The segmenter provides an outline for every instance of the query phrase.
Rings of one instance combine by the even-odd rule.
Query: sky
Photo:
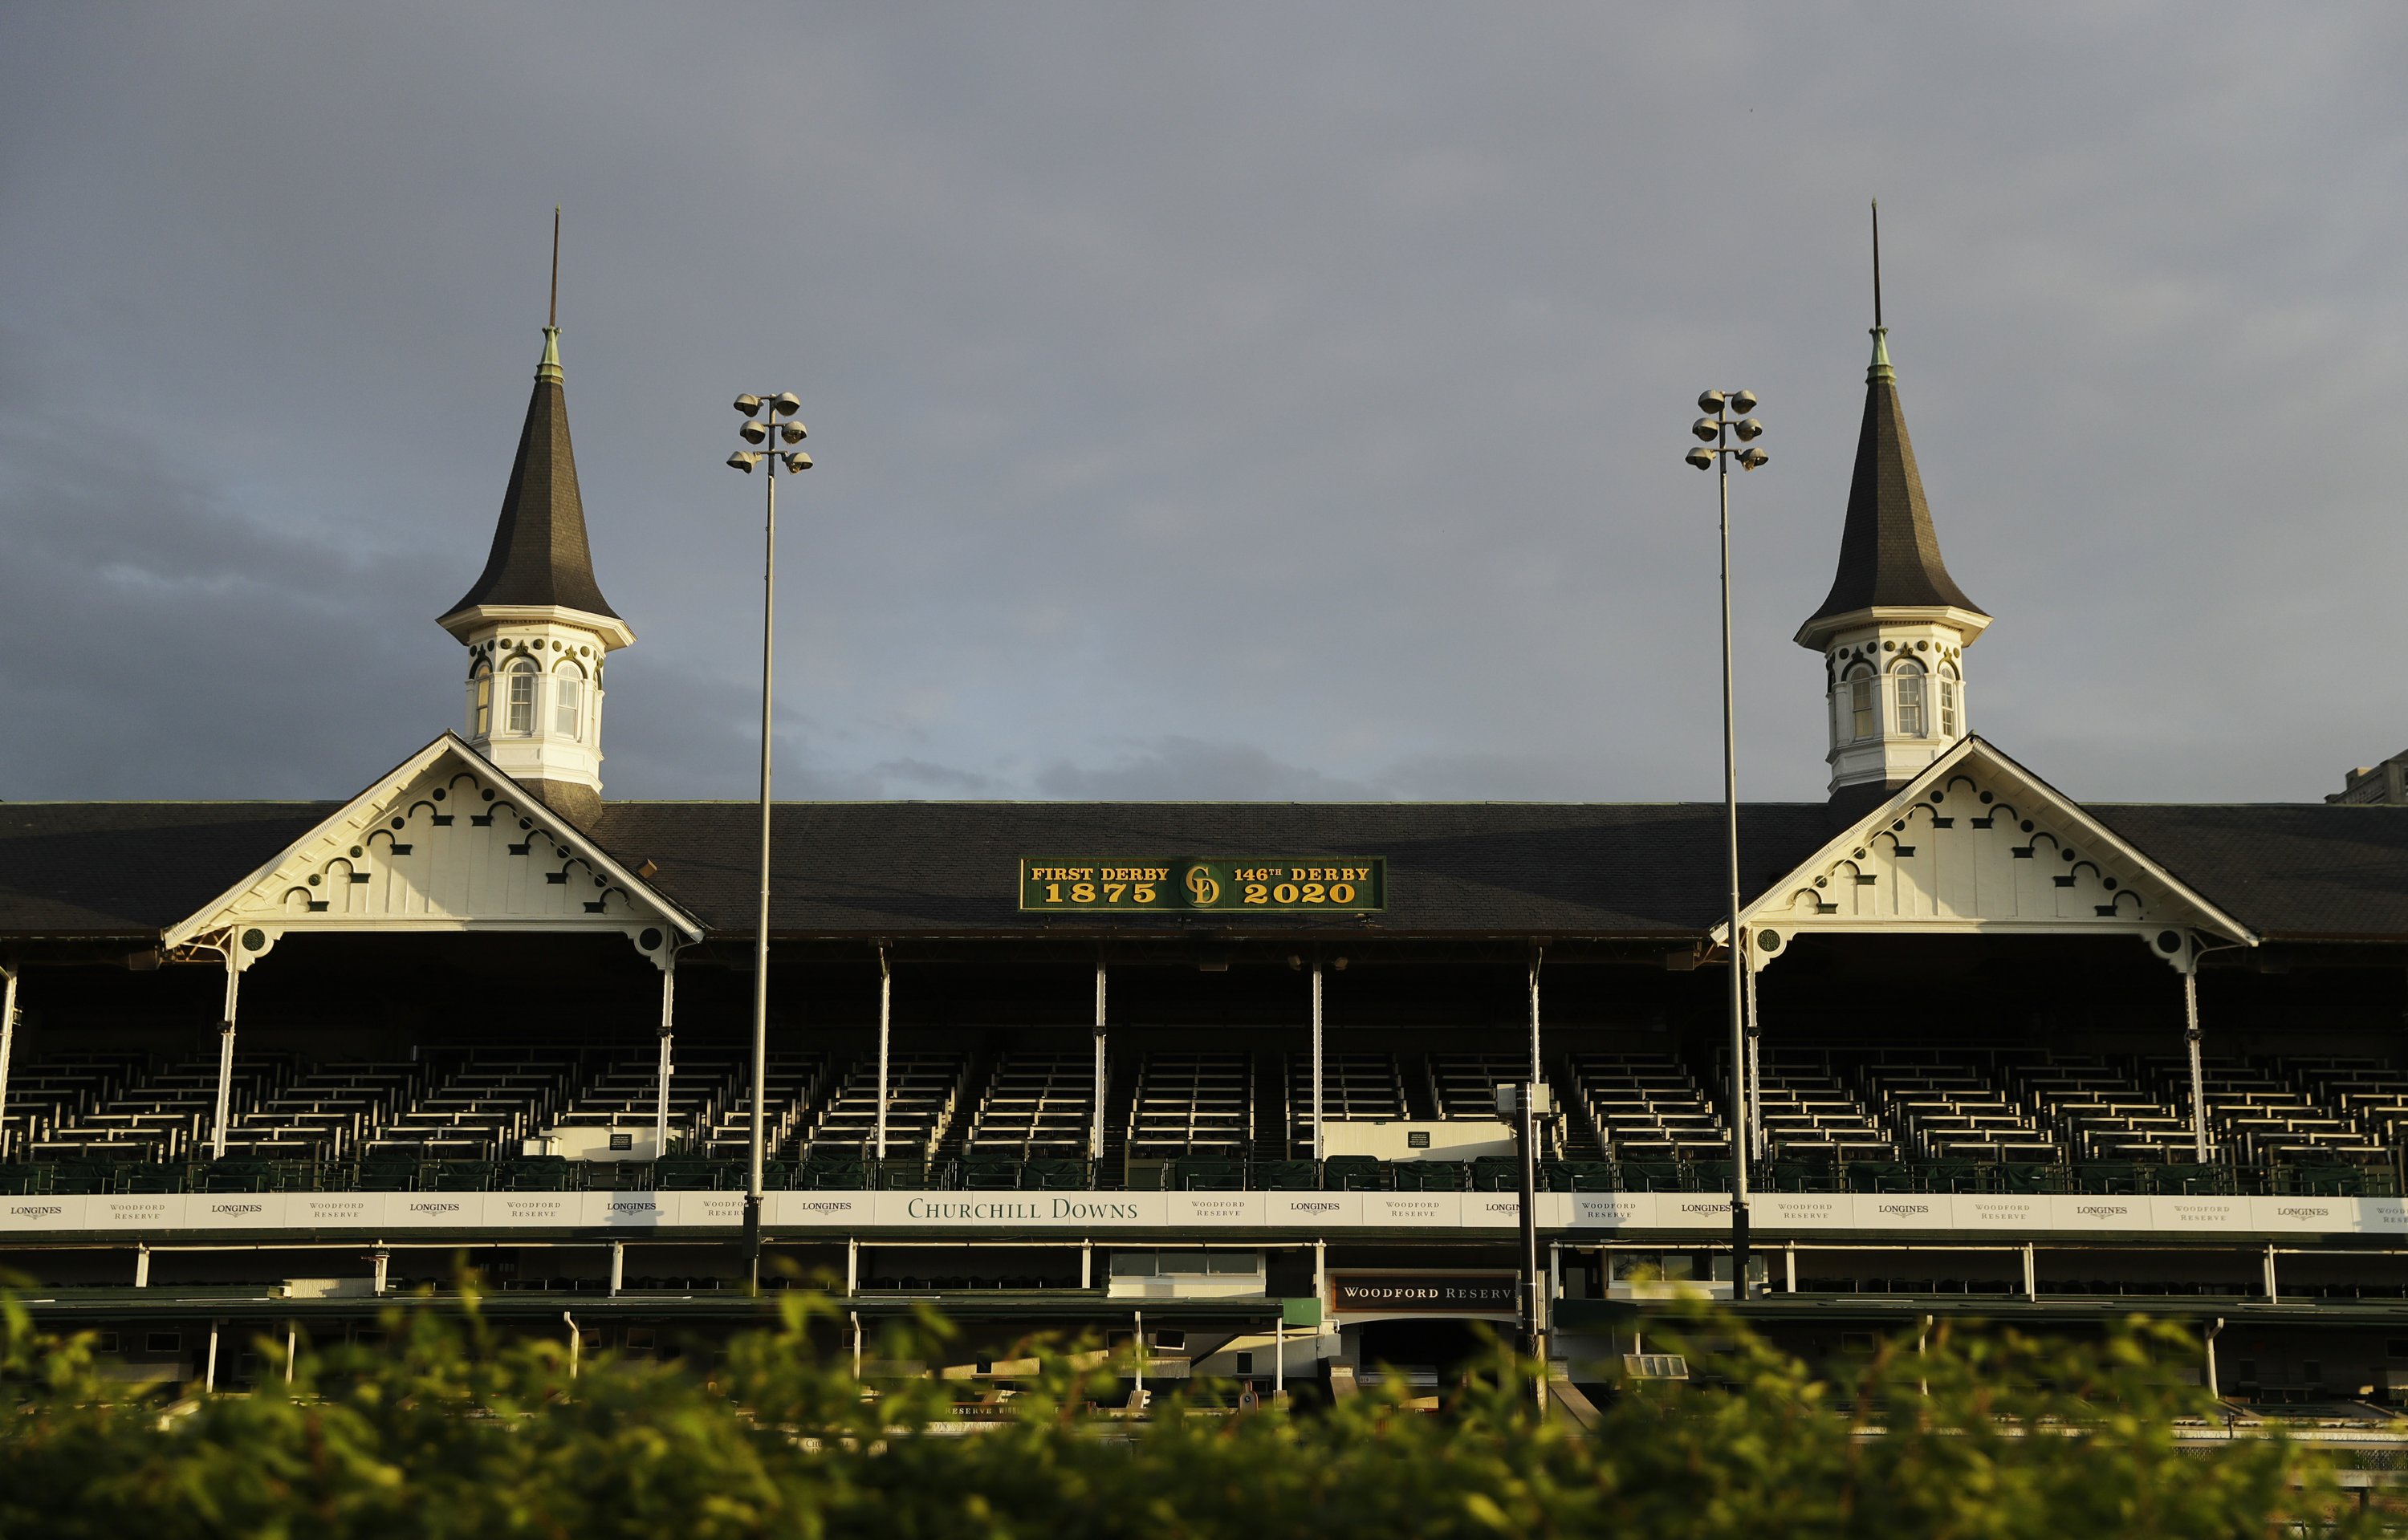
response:
[[[553,206],[562,206],[561,352],[598,579],[638,641],[613,660],[602,734],[610,798],[750,797],[759,743],[761,481],[726,471],[738,391],[798,392],[818,468],[781,488],[776,734],[781,796],[1712,801],[1722,791],[1715,488],[1681,461],[1701,388],[1753,389],[1771,463],[1732,485],[1740,781],[1749,798],[1819,800],[1828,776],[1821,662],[1790,641],[1832,576],[1870,344],[1869,199],[1881,199],[1886,316],[1903,403],[1949,568],[1995,622],[1966,657],[1970,725],[2073,795],[2094,801],[2314,801],[2408,742],[2408,671],[2388,664],[2408,570],[2392,415],[2408,397],[2408,11],[2394,5],[1075,6],[257,3],[0,8],[0,799],[347,797],[461,718],[464,654],[434,623],[480,571],[540,349]]]

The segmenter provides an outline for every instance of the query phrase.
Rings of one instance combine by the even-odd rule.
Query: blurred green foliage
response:
[[[1304,1412],[1231,1410],[1223,1387],[1159,1398],[1142,1422],[1112,1415],[1125,1366],[1049,1348],[1009,1405],[969,1421],[955,1404],[994,1390],[930,1376],[856,1382],[824,1301],[786,1294],[780,1327],[739,1334],[706,1362],[587,1358],[573,1376],[565,1341],[509,1336],[464,1301],[394,1309],[381,1345],[301,1351],[288,1385],[280,1339],[254,1345],[268,1372],[242,1394],[196,1395],[190,1387],[131,1388],[98,1372],[90,1338],[44,1333],[9,1300],[0,1398],[0,1536],[880,1536],[1407,1537],[1520,1535],[2093,1537],[2386,1533],[2399,1510],[2359,1507],[2317,1452],[2277,1434],[2177,1448],[2179,1421],[2213,1415],[2175,1369],[2198,1362],[2194,1335],[2135,1319],[2094,1341],[2050,1344],[2000,1329],[1950,1329],[1882,1346],[1856,1368],[1824,1377],[1702,1306],[1662,1348],[1688,1352],[1699,1377],[1607,1394],[1594,1426],[1535,1412],[1526,1368],[1503,1355],[1430,1414],[1374,1392]],[[950,1327],[929,1315],[886,1332],[879,1360],[942,1362]]]

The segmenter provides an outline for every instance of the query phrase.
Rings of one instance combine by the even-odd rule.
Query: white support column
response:
[[[672,948],[662,961],[662,995],[659,1031],[654,1152],[656,1160],[666,1155],[673,1064],[675,954]]]
[[[1311,1115],[1312,1158],[1317,1164],[1324,1160],[1324,1022],[1323,1019],[1324,977],[1321,960],[1316,949],[1311,975]]]
[[[208,1331],[204,1390],[208,1392],[214,1392],[219,1353],[221,1322],[212,1319]]]
[[[2037,1278],[2036,1248],[2028,1241],[2022,1248],[2023,1290],[2027,1300],[2037,1300]]]
[[[1134,1313],[1135,1330],[1135,1385],[1137,1408],[1142,1412],[1145,1401],[1145,1371],[1147,1360],[1147,1348],[1142,1312],[1138,1310]]]
[[[2224,1318],[2215,1318],[2203,1333],[2203,1347],[2205,1388],[2212,1400],[2221,1400],[2218,1373],[2216,1341],[2225,1324]]]
[[[10,1063],[17,1016],[19,976],[16,967],[0,963],[0,1115],[5,1115]],[[9,1153],[4,1140],[0,1140],[0,1159],[5,1159]]]
[[[879,948],[879,962],[881,975],[874,1155],[882,1162],[886,1158],[887,1145],[891,1019],[891,969],[886,947],[882,943]]]
[[[1108,1085],[1107,1044],[1107,975],[1105,962],[1099,951],[1095,972],[1095,1006],[1093,1049],[1093,1103],[1089,1147],[1090,1161],[1099,1162],[1104,1158],[1106,1138],[1105,1119]]]
[[[859,1290],[859,1274],[860,1244],[857,1237],[849,1237],[847,1243],[846,1294],[848,1298],[857,1296]]]
[[[1541,946],[1534,948],[1528,973],[1530,1066],[1529,1078],[1532,1085],[1538,1085],[1543,1077],[1541,1058],[1540,972],[1542,964],[1544,948]]]
[[[624,1276],[624,1241],[613,1240],[610,1245],[609,1273],[608,1292],[610,1297],[616,1297],[623,1291]]]
[[[2209,1137],[2203,1083],[2202,1035],[2200,1020],[2197,983],[2197,960],[2195,955],[2186,958],[2182,969],[2186,1011],[2186,1035],[2191,1104],[2191,1119],[2196,1161],[2204,1165],[2210,1159]]]
[[[136,1289],[149,1288],[151,1254],[147,1244],[137,1245],[134,1284]]]
[[[2264,1295],[2268,1304],[2279,1303],[2279,1295],[2276,1266],[2276,1252],[2273,1245],[2268,1244],[2264,1249],[2262,1260],[2262,1276]]]
[[[286,1348],[286,1360],[283,1370],[283,1378],[288,1385],[294,1381],[295,1361],[297,1350],[297,1326],[288,1322]]]
[[[378,1296],[383,1296],[389,1290],[390,1251],[380,1246],[372,1253],[372,1292]]]
[[[1743,962],[1745,1045],[1745,1077],[1747,1114],[1746,1138],[1751,1159],[1760,1162],[1768,1157],[1762,1118],[1760,1034],[1757,1015],[1757,998],[1760,983],[1760,971],[1750,931],[1742,933],[1739,956]]]
[[[1784,1291],[1793,1295],[1799,1292],[1796,1243],[1792,1240],[1784,1248]]]
[[[236,938],[229,934],[224,954],[226,977],[210,1155],[212,1160],[223,1158],[226,1148],[231,1091],[231,1077],[236,1036],[240,973]]]
[[[1094,1251],[1093,1241],[1082,1242],[1081,1254],[1081,1290],[1093,1289],[1093,1272]]]
[[[1274,1405],[1284,1404],[1284,1362],[1287,1330],[1283,1310],[1275,1326],[1273,1356]]]
[[[853,1348],[853,1376],[857,1381],[861,1378],[863,1366],[864,1333],[859,1311],[849,1312],[852,1329]]]

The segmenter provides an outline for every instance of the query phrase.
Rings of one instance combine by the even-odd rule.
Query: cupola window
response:
[[[1942,736],[1953,742],[1959,734],[1957,696],[1958,683],[1954,667],[1943,665],[1938,680],[1939,706]]]
[[[1899,663],[1895,673],[1897,729],[1899,735],[1920,738],[1927,735],[1926,714],[1926,677],[1921,665],[1910,661]]]
[[[564,667],[555,677],[553,699],[555,716],[554,732],[573,740],[580,736],[582,710],[582,677],[573,665]]]
[[[1876,736],[1874,679],[1869,668],[1859,665],[1847,681],[1851,738],[1859,741]]]
[[[481,740],[490,734],[493,706],[493,677],[490,670],[480,667],[472,679],[469,721],[470,736]]]
[[[535,731],[537,704],[536,697],[538,677],[534,664],[529,660],[522,659],[511,665],[508,679],[506,731],[512,735],[532,735]]]

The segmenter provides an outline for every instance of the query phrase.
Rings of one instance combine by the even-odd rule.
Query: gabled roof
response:
[[[1801,644],[1820,646],[1812,636],[1826,621],[1876,608],[1954,609],[1987,620],[1948,573],[1942,560],[1901,408],[1883,329],[1876,328],[1874,359],[1868,372],[1866,395],[1837,571],[1828,596],[1798,634]]]
[[[322,818],[218,895],[161,930],[161,946],[174,947],[236,925],[265,924],[277,930],[552,929],[624,925],[632,917],[666,924],[694,942],[705,930],[684,908],[659,892],[460,738],[448,732]],[[592,891],[572,883],[572,877],[590,880]]]
[[[1969,735],[1741,907],[1744,923],[1780,920],[1799,928],[1847,930],[2083,931],[2102,928],[2196,927],[2255,947],[2258,933],[2143,849],[1985,740]]]
[[[546,327],[546,351],[535,383],[487,563],[469,592],[443,616],[445,624],[463,612],[483,608],[555,606],[616,620],[595,578],[569,432],[563,380],[556,349],[557,328]]]

